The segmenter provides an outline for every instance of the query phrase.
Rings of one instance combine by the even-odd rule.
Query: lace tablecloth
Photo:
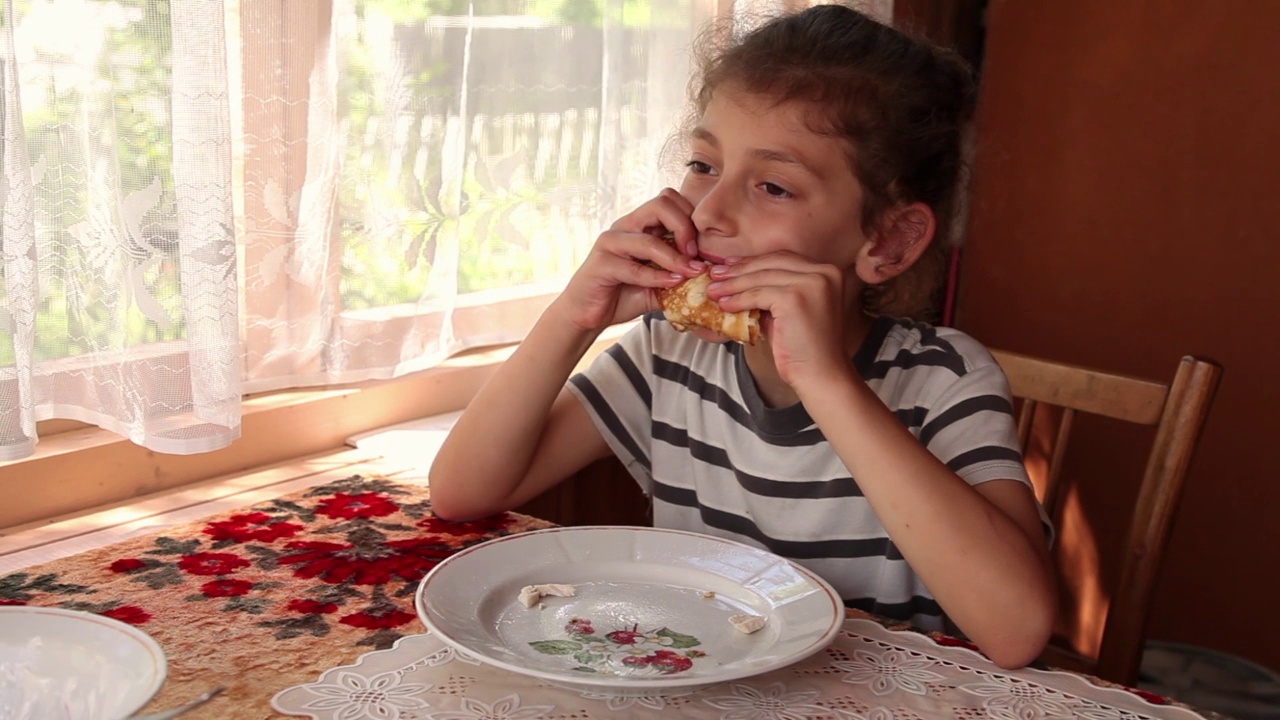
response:
[[[391,648],[365,654],[354,664],[329,669],[314,682],[284,689],[271,700],[277,711],[324,720],[580,720],[618,716],[632,718],[715,718],[723,720],[943,720],[1084,718],[1090,720],[1194,720],[1202,717],[1184,707],[1160,703],[1160,699],[1122,688],[1099,686],[1076,674],[1030,669],[1003,671],[969,648],[942,644],[919,632],[890,630],[873,621],[851,617],[828,649],[789,667],[747,679],[730,681],[688,694],[647,697],[615,697],[569,689],[489,665],[449,647],[431,634],[404,636]]]

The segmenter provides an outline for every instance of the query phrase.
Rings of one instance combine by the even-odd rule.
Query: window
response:
[[[4,50],[5,248],[0,323],[0,459],[18,459],[33,452],[37,420],[67,418],[99,425],[163,453],[192,453],[222,448],[238,436],[244,392],[392,377],[427,367],[465,347],[518,340],[580,261],[601,228],[665,184],[659,154],[684,106],[689,44],[695,31],[720,8],[715,0],[142,0],[15,0],[3,27],[15,41]]]

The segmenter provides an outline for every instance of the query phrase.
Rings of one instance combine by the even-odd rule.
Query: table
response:
[[[1158,718],[1192,720],[1213,715],[1070,673],[1039,670],[1001,671],[959,640],[852,613],[829,649],[788,668],[678,696],[626,698],[591,696],[483,665],[426,634],[413,609],[413,592],[428,569],[460,549],[495,537],[551,526],[548,522],[512,513],[470,523],[448,523],[432,516],[427,489],[375,476],[355,475],[256,505],[0,576],[0,604],[27,604],[93,611],[139,626],[157,640],[167,655],[170,676],[147,710],[169,708],[218,684],[227,684],[227,693],[186,717],[226,720],[285,718],[284,710],[323,719],[455,720],[481,718],[584,720],[620,712],[626,717],[668,717],[889,720],[1077,717],[1098,720]]]

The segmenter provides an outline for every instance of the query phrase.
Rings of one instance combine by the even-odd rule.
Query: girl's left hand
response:
[[[780,251],[713,266],[711,270],[713,283],[708,289],[708,295],[730,313],[754,308],[762,311],[762,330],[771,348],[778,373],[783,380],[793,387],[800,383],[813,380],[822,381],[849,370],[850,363],[845,346],[846,318],[846,280],[837,266],[816,263],[792,252]]]

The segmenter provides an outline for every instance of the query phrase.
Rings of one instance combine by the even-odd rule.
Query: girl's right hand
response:
[[[666,188],[655,197],[621,218],[600,235],[589,254],[556,301],[559,311],[575,326],[586,332],[599,332],[611,325],[633,319],[647,312],[659,309],[658,291],[675,285],[704,271],[706,265],[697,259],[697,231],[691,219],[693,205],[672,188]],[[669,233],[675,237],[675,247],[660,238]]]

